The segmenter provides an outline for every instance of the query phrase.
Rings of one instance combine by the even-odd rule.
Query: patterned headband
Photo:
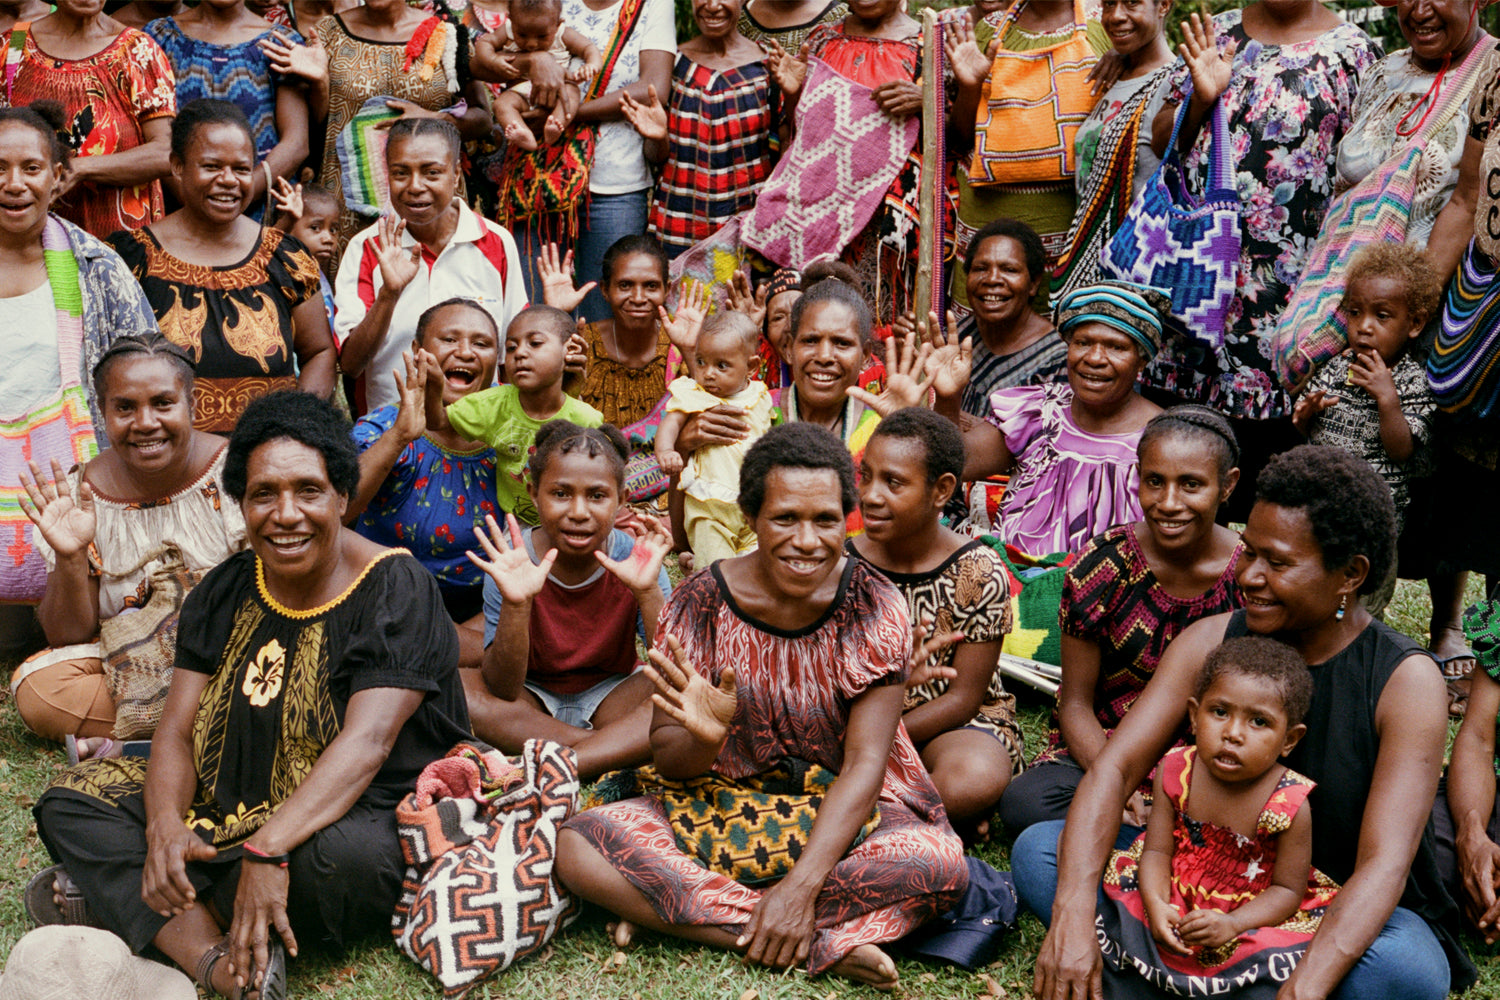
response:
[[[792,268],[784,267],[777,270],[765,284],[767,303],[778,294],[786,292],[799,290],[802,278],[801,272]]]
[[[1087,323],[1102,323],[1130,336],[1139,346],[1145,359],[1149,361],[1155,357],[1161,346],[1163,332],[1161,315],[1171,301],[1155,288],[1124,281],[1103,281],[1093,285],[1079,288],[1064,297],[1058,308],[1058,332],[1065,338],[1076,328]]]

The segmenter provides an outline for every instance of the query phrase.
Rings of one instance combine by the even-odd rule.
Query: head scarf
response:
[[[1066,339],[1074,329],[1087,323],[1102,323],[1127,335],[1135,341],[1146,361],[1153,359],[1160,349],[1163,335],[1162,314],[1170,306],[1170,299],[1156,288],[1125,281],[1109,280],[1078,288],[1066,295],[1059,305],[1057,326],[1059,334]]]
[[[766,300],[768,302],[777,295],[786,292],[800,290],[802,277],[800,271],[786,266],[777,270],[765,284]]]

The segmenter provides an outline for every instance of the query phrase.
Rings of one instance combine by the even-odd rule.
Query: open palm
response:
[[[572,277],[574,258],[572,250],[561,256],[555,242],[545,245],[536,262],[538,275],[542,284],[544,303],[569,313],[575,310],[583,301],[589,292],[597,286],[597,282],[590,282],[581,288],[575,288]]]
[[[649,650],[651,663],[642,668],[658,689],[652,697],[652,702],[703,744],[717,746],[723,743],[734,715],[737,698],[737,687],[734,668],[725,667],[717,688],[689,664],[686,654],[676,637],[668,635],[666,639],[670,658],[657,649]]]
[[[524,545],[519,525],[513,514],[506,514],[509,540],[491,515],[486,515],[486,527],[475,533],[487,557],[481,558],[471,551],[466,553],[469,559],[495,581],[504,602],[518,604],[532,600],[541,592],[557,554],[555,549],[549,550],[539,563],[533,563]]]
[[[666,555],[671,549],[672,539],[656,517],[641,518],[645,533],[636,538],[631,552],[622,560],[614,560],[601,551],[595,553],[600,563],[633,591],[639,592],[657,586],[661,568]]]
[[[659,307],[659,318],[673,346],[685,356],[689,356],[694,349],[698,335],[711,305],[711,298],[703,283],[684,278],[679,285],[679,297],[675,313],[669,315],[663,307]]]
[[[946,332],[938,327],[936,314],[929,314],[926,330],[926,340],[933,348],[926,360],[925,370],[935,394],[942,399],[958,396],[968,386],[971,376],[973,345],[972,338],[958,339],[955,316],[949,312]]]
[[[51,481],[44,479],[35,462],[28,462],[31,475],[20,474],[20,481],[30,502],[22,505],[25,512],[45,541],[59,557],[68,557],[83,551],[94,541],[97,524],[92,491],[86,482],[80,482],[79,496],[76,502],[67,486],[66,474],[55,458],[51,464],[53,475]]]

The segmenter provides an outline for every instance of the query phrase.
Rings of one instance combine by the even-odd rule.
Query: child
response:
[[[696,338],[692,368],[695,376],[680,376],[668,386],[670,398],[656,434],[654,451],[663,471],[669,475],[681,474],[679,489],[684,493],[684,523],[697,568],[702,568],[719,559],[739,555],[754,549],[757,542],[738,505],[740,467],[750,446],[770,428],[774,406],[765,384],[749,379],[758,361],[759,331],[753,320],[739,312],[722,312],[707,320]],[[676,449],[677,438],[691,414],[707,411],[724,403],[742,408],[750,431],[739,443],[699,448],[687,462]]]
[[[496,452],[496,491],[499,507],[530,526],[538,523],[538,513],[530,495],[526,467],[540,427],[552,419],[563,419],[584,427],[598,427],[604,422],[598,410],[563,392],[563,380],[568,342],[576,328],[573,319],[559,309],[541,305],[528,307],[513,320],[505,333],[504,356],[505,384],[466,395],[444,408],[442,380],[428,380],[428,426],[451,426],[464,436],[487,442]]]
[[[507,536],[490,517],[488,535],[479,535],[485,557],[469,556],[488,576],[484,590],[485,646],[481,686],[468,685],[470,708],[475,735],[508,753],[518,753],[527,738],[549,739],[575,748],[581,778],[591,780],[607,770],[648,760],[652,684],[638,669],[636,638],[649,643],[670,586],[661,565],[671,540],[655,518],[641,519],[638,540],[615,526],[623,500],[627,443],[614,426],[586,429],[558,419],[539,429],[530,465],[531,493],[539,524],[524,530],[510,517]]]
[[[273,214],[269,224],[284,231],[301,242],[318,263],[321,291],[331,325],[334,318],[333,290],[326,276],[337,248],[336,232],[340,207],[338,199],[326,188],[289,183],[285,178],[277,178],[272,190]]]
[[[494,115],[507,140],[526,150],[535,150],[538,146],[536,135],[523,119],[547,112],[542,140],[549,144],[557,140],[573,119],[581,102],[579,85],[588,83],[604,65],[600,51],[586,37],[562,24],[562,0],[510,0],[509,13],[503,28],[508,41],[499,47],[500,53],[547,53],[558,61],[567,82],[560,90],[557,104],[552,108],[534,108],[531,102],[531,84],[529,80],[521,80],[496,97],[493,103]],[[580,68],[570,69],[571,58],[583,60]]]
[[[360,455],[360,481],[344,518],[357,533],[384,546],[407,548],[436,578],[451,617],[460,625],[461,665],[477,667],[482,656],[482,574],[467,558],[486,514],[495,514],[496,455],[488,444],[426,419],[426,389],[435,385],[443,402],[451,404],[492,384],[499,354],[499,338],[491,315],[475,303],[454,299],[431,307],[419,319],[412,351],[405,356],[405,372],[393,372],[400,404],[379,407],[356,422],[352,433]]]
[[[1300,958],[1338,888],[1310,865],[1312,818],[1306,799],[1314,783],[1277,762],[1294,748],[1307,729],[1302,722],[1312,699],[1313,679],[1301,657],[1288,646],[1262,636],[1227,640],[1208,656],[1188,707],[1196,746],[1171,750],[1156,768],[1153,806],[1146,830],[1128,851],[1115,853],[1106,872],[1105,894],[1098,917],[1108,997],[1226,993],[1272,997]]]
[[[1435,407],[1423,366],[1408,351],[1437,307],[1441,289],[1423,253],[1408,244],[1380,243],[1361,249],[1351,261],[1341,310],[1348,323],[1349,350],[1325,364],[1313,377],[1305,393],[1297,400],[1292,421],[1311,443],[1339,447],[1366,460],[1390,486],[1396,508],[1398,531],[1409,499],[1408,481],[1422,465]]]

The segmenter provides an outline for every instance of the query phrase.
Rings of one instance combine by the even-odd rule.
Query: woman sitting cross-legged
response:
[[[657,688],[650,741],[658,781],[684,789],[707,786],[714,799],[772,785],[776,773],[815,772],[830,780],[801,854],[793,861],[784,847],[771,853],[769,869],[747,874],[754,850],[735,860],[711,851],[708,868],[679,849],[662,794],[649,794],[588,810],[572,818],[559,838],[557,872],[569,889],[623,917],[616,941],[627,941],[635,925],[743,953],[748,961],[777,968],[800,966],[815,974],[830,971],[889,991],[897,985],[897,967],[878,945],[896,939],[955,903],[968,883],[961,843],[948,826],[943,804],[900,721],[913,640],[906,600],[887,580],[844,552],[845,520],[856,504],[854,470],[842,442],[823,428],[799,422],[772,430],[750,449],[742,469],[740,502],[761,543],[754,553],[718,562],[687,580],[663,610],[652,660]]]
[[[540,522],[522,532],[514,515],[507,516],[508,532],[503,532],[492,516],[477,536],[486,557],[469,556],[488,576],[484,583],[485,651],[480,672],[464,671],[476,734],[508,753],[519,752],[527,739],[543,738],[575,748],[580,775],[588,781],[605,771],[642,762],[648,757],[650,680],[639,672],[635,639],[656,636],[658,615],[671,586],[661,564],[671,541],[655,518],[628,519],[626,525],[639,530],[639,539],[616,526],[624,495],[627,444],[615,427],[583,428],[564,420],[552,420],[538,430],[529,467],[528,489]]]
[[[1012,480],[1001,501],[994,529],[1007,543],[1034,557],[1076,550],[1090,538],[1111,526],[1138,519],[1136,448],[1145,425],[1161,409],[1137,393],[1136,380],[1161,346],[1163,295],[1154,289],[1112,280],[1076,290],[1060,303],[1058,331],[1067,344],[1067,384],[1016,387],[993,392],[986,421],[960,415],[961,399],[969,377],[969,348],[950,342],[933,354],[935,408],[963,428],[966,451],[965,482],[1009,472]]]
[[[1138,448],[1141,520],[1113,527],[1087,542],[1068,569],[1061,602],[1061,683],[1046,747],[1008,789],[1001,803],[1001,817],[1012,834],[1039,822],[1063,819],[1080,781],[1149,681],[1172,640],[1196,620],[1237,609],[1244,603],[1234,576],[1243,547],[1234,531],[1216,524],[1217,512],[1238,483],[1238,447],[1228,418],[1206,407],[1191,404],[1170,408],[1148,422]],[[1144,825],[1148,786],[1140,788],[1127,807],[1127,822]]]
[[[896,411],[877,425],[859,464],[859,497],[865,532],[847,541],[846,550],[891,581],[906,598],[913,622],[938,638],[957,631],[962,643],[939,652],[932,663],[952,670],[954,676],[932,678],[908,690],[902,720],[938,790],[951,819],[969,821],[980,838],[988,834],[988,816],[1013,776],[1024,768],[1022,732],[1016,722],[1014,697],[1006,692],[996,667],[1002,641],[1013,625],[1007,570],[1000,555],[980,541],[967,539],[943,526],[938,519],[957,484],[964,464],[963,439],[955,426],[930,410],[915,407]]]
[[[389,927],[405,868],[396,834],[395,804],[412,789],[422,768],[468,736],[468,714],[456,667],[459,646],[434,579],[404,550],[382,548],[342,527],[341,517],[358,480],[357,458],[347,422],[328,404],[308,394],[285,390],[249,404],[227,447],[224,489],[244,512],[251,547],[212,570],[186,600],[179,625],[176,671],[149,762],[134,757],[87,761],[54,780],[34,808],[39,834],[97,921],[139,952],[151,944],[195,976],[208,994],[285,997],[285,951],[325,939],[338,943]],[[60,913],[33,913],[55,923]]]
[[[26,510],[35,523],[34,541],[50,571],[38,614],[51,647],[24,661],[13,677],[12,690],[20,717],[33,732],[56,741],[79,735],[82,756],[118,754],[109,738],[116,725],[116,705],[106,677],[104,657],[127,669],[133,657],[141,669],[170,670],[182,597],[169,598],[174,585],[158,578],[165,574],[189,585],[244,545],[245,527],[239,507],[224,500],[222,483],[225,441],[192,427],[193,368],[184,351],[159,334],[120,337],[104,352],[93,372],[94,392],[103,413],[110,448],[67,474],[54,458],[49,480],[33,462]],[[101,634],[101,624],[127,613],[129,635]],[[126,726],[138,737],[145,713],[134,713]]]

